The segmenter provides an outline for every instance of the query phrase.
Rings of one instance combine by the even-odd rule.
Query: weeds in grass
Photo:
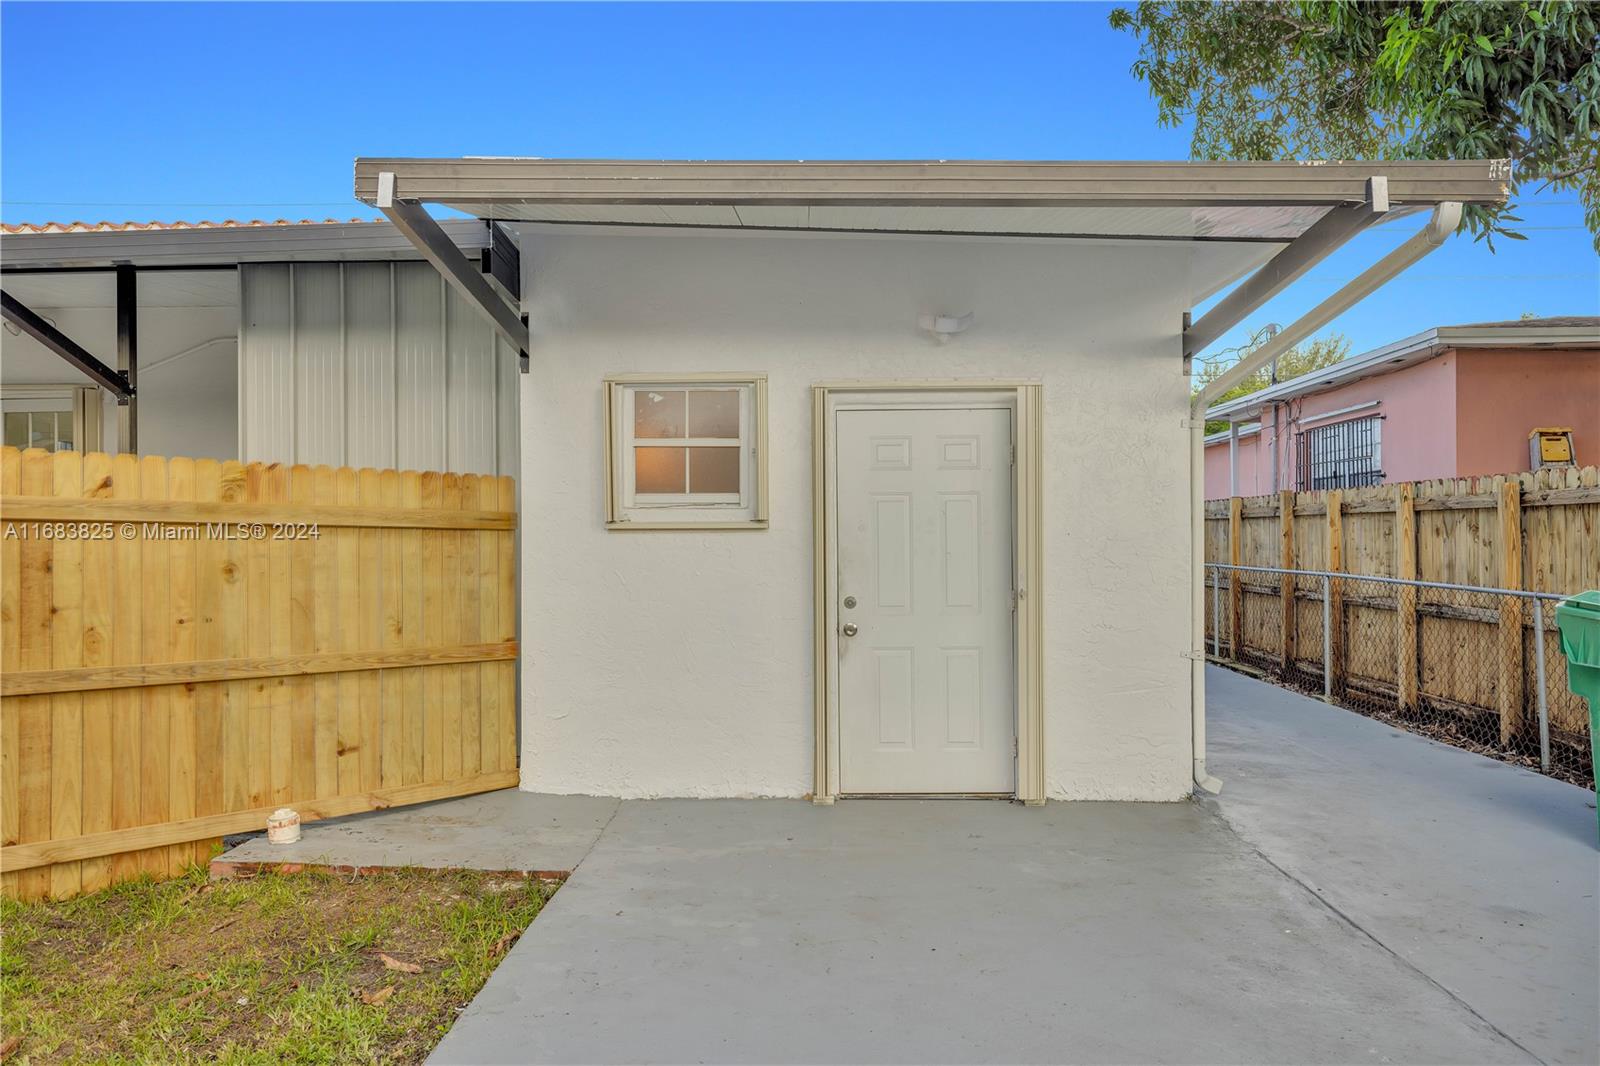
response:
[[[198,868],[182,878],[161,883],[133,882],[68,901],[28,903],[0,900],[0,1041],[21,1037],[6,1062],[186,1063],[420,1063],[552,893],[554,885],[469,872],[392,871],[353,879],[313,872],[210,883]],[[422,967],[416,974],[387,968],[381,954]]]

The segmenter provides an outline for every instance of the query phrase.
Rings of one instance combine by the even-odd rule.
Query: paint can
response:
[[[267,821],[267,835],[269,844],[291,844],[299,841],[301,836],[300,816],[297,811],[290,808],[281,808],[272,812]]]

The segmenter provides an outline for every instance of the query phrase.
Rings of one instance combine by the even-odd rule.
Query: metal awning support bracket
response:
[[[134,389],[126,376],[98,359],[52,324],[10,294],[0,291],[0,309],[5,320],[9,321],[92,380],[100,387],[113,394],[122,405],[128,403],[134,395]]]
[[[1459,225],[1463,208],[1462,203],[1446,201],[1435,205],[1429,221],[1422,229],[1265,343],[1247,354],[1193,397],[1192,410],[1201,418],[1215,399],[1265,365],[1281,355],[1443,244]]]
[[[1212,402],[1221,395],[1442,245],[1459,225],[1464,205],[1449,200],[1435,205],[1429,221],[1421,230],[1255,350],[1250,352],[1191,398],[1190,477],[1191,624],[1192,650],[1197,655],[1191,666],[1191,711],[1193,774],[1197,787],[1215,794],[1222,785],[1206,768],[1206,725],[1204,673],[1205,629],[1204,609],[1205,599],[1204,418]],[[1230,427],[1230,450],[1236,456],[1236,427]]]
[[[125,453],[138,453],[138,404],[136,393],[138,374],[138,336],[137,313],[138,271],[132,264],[118,264],[115,269],[116,320],[118,355],[118,372],[128,386],[127,397],[118,397],[118,451]]]
[[[471,260],[453,243],[434,219],[424,210],[419,201],[403,199],[396,195],[395,178],[393,171],[383,171],[379,176],[375,205],[458,292],[487,315],[497,332],[516,348],[523,372],[527,370],[529,340],[527,324],[519,312],[507,302],[481,271],[481,266]]]
[[[1385,216],[1390,210],[1388,178],[1378,175],[1368,178],[1366,202],[1331,208],[1327,213],[1236,288],[1197,321],[1185,328],[1183,335],[1183,355],[1186,360],[1198,353],[1357,234]]]

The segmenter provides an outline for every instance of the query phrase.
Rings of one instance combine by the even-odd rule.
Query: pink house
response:
[[[1208,420],[1229,420],[1232,429],[1206,437],[1206,498],[1258,495],[1285,489],[1306,490],[1530,470],[1529,433],[1535,428],[1570,427],[1578,465],[1600,464],[1600,316],[1566,316],[1434,328],[1317,371],[1208,409]]]

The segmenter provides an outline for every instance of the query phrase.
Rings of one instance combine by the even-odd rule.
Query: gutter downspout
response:
[[[1191,594],[1191,704],[1193,779],[1197,788],[1212,794],[1219,792],[1223,783],[1206,771],[1204,670],[1206,663],[1205,636],[1204,501],[1204,417],[1213,400],[1291,348],[1443,244],[1461,223],[1462,203],[1449,201],[1436,204],[1429,221],[1421,230],[1206,386],[1192,399],[1188,423],[1190,430]]]
[[[1191,708],[1193,780],[1196,787],[1213,795],[1221,791],[1222,781],[1207,774],[1205,763],[1205,700],[1204,673],[1206,665],[1205,637],[1204,498],[1204,408],[1193,408],[1188,422],[1190,427],[1191,541],[1192,585],[1191,606]]]

